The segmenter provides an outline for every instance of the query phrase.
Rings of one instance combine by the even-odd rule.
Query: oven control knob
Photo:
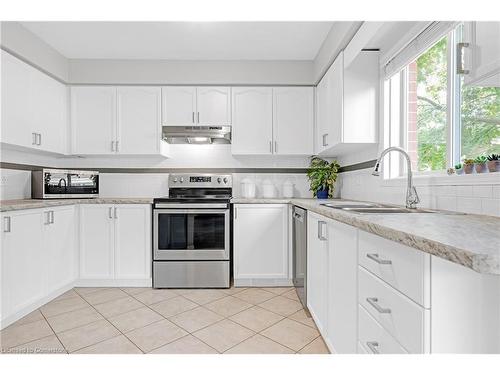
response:
[[[227,185],[228,180],[229,179],[225,178],[223,180],[225,185],[226,183]]]
[[[173,181],[175,183],[177,183],[177,178],[174,178]]]
[[[217,182],[220,184],[222,180],[221,180],[220,176],[218,179],[217,177]]]
[[[183,183],[184,180],[182,176],[180,179],[180,183]]]

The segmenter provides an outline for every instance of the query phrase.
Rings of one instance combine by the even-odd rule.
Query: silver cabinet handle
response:
[[[38,140],[37,145],[41,146],[40,145],[42,144],[42,137],[41,133],[38,133]]]
[[[373,354],[380,354],[379,347],[379,343],[375,341],[368,341],[370,342],[366,342],[366,344]]]
[[[234,208],[234,219],[237,219],[237,208]]]
[[[272,153],[273,151],[272,141],[270,139],[269,144],[269,152]]]
[[[197,122],[200,123],[200,112],[197,112]]]
[[[274,152],[277,153],[278,151],[278,145],[276,140],[274,143],[275,147]]]
[[[326,241],[327,239],[327,237],[323,236],[323,225],[326,225],[326,222],[322,221],[318,221],[318,239],[322,241]]]
[[[37,136],[35,132],[33,132],[32,135],[32,145],[37,145]]]
[[[113,217],[113,208],[111,207],[109,207],[109,210],[108,215],[111,220]]]
[[[322,145],[324,146],[328,146],[328,145],[327,141],[328,133],[324,134],[322,136]]]
[[[111,141],[111,151],[114,152],[115,152],[115,141]]]
[[[374,261],[379,264],[387,265],[392,264],[392,261],[390,260],[381,259],[378,254],[374,254],[369,254],[365,255],[368,256],[366,257]]]
[[[391,309],[381,307],[378,303],[378,298],[371,297],[373,298],[366,298],[366,301],[381,314],[386,314],[391,313]]]
[[[115,206],[114,211],[114,218],[117,219],[118,217],[117,213],[117,209]]]
[[[46,216],[46,219],[44,225],[49,225],[51,223],[50,216],[50,211],[46,211],[48,212],[45,212]]]
[[[457,43],[456,48],[456,62],[457,66],[456,71],[457,74],[468,74],[471,72],[467,69],[465,69],[464,53],[463,55],[464,48],[465,48],[469,47],[469,43],[465,42],[460,42],[462,43]]]
[[[54,211],[50,211],[49,214],[50,214],[49,218],[50,216],[50,224],[54,224]]]
[[[192,122],[194,125],[195,121],[195,114],[193,110],[192,115]]]
[[[12,232],[11,231],[11,217],[9,216],[5,216],[4,219],[4,225],[3,232],[8,233]]]
[[[119,141],[116,141],[115,144],[115,151],[118,152],[119,152]]]

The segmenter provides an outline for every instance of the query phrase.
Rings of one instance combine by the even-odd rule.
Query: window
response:
[[[500,88],[469,86],[463,84],[463,76],[456,73],[456,43],[462,39],[463,27],[460,25],[437,40],[401,69],[385,81],[385,146],[398,146],[406,149],[411,158],[413,170],[424,173],[443,171],[464,159],[500,152]],[[386,178],[401,176],[404,171],[400,156],[391,156],[389,171],[384,174]]]

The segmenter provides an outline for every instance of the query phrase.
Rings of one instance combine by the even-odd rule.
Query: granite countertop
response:
[[[258,198],[250,199],[236,198],[231,202],[252,204],[265,203],[290,203],[330,218],[356,227],[363,230],[442,258],[469,268],[481,273],[500,275],[500,218],[491,216],[464,214],[435,210],[438,213],[384,214],[357,214],[322,206],[321,203],[330,202],[348,202],[348,200],[327,200],[292,198],[288,199],[274,199]]]
[[[41,208],[61,206],[77,204],[153,204],[153,198],[91,198],[87,199],[29,199],[7,200],[0,200],[0,212],[15,211],[20,210]]]

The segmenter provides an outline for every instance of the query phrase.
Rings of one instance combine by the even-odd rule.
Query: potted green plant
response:
[[[310,189],[313,193],[313,196],[322,199],[332,198],[334,192],[335,184],[340,166],[336,160],[329,162],[317,156],[313,156],[310,162],[310,166],[307,171],[307,175],[310,183]]]
[[[463,162],[463,167],[465,174],[470,174],[473,172],[474,164],[474,159],[465,159]]]
[[[460,163],[459,163],[454,166],[454,167],[456,174],[459,175],[463,174],[464,170],[463,169],[463,165]]]
[[[483,156],[479,156],[474,159],[476,173],[485,173],[487,170],[486,164],[488,159],[487,160],[486,156],[481,155]]]
[[[500,154],[492,154],[488,156],[487,157],[487,165],[489,172],[499,172],[500,170]]]

